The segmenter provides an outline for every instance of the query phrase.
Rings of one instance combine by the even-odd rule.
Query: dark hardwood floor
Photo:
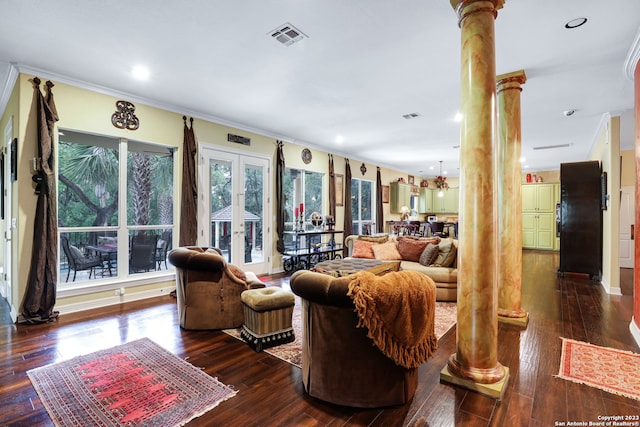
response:
[[[191,422],[191,426],[401,426],[409,425],[450,426],[554,426],[561,422],[597,421],[600,415],[640,415],[640,402],[556,378],[561,352],[561,336],[600,345],[639,352],[628,330],[632,314],[632,296],[608,296],[599,285],[580,277],[557,278],[558,253],[525,250],[523,261],[523,307],[531,314],[527,329],[500,323],[498,349],[499,361],[510,368],[510,380],[503,400],[499,401],[447,384],[440,384],[439,374],[447,359],[456,349],[455,327],[439,341],[439,349],[429,362],[420,367],[418,389],[412,403],[399,407],[365,410],[336,406],[306,396],[302,387],[300,369],[265,353],[256,353],[241,342],[219,331],[183,331],[178,325],[175,300],[169,296],[118,305],[80,313],[63,315],[56,323],[32,326],[10,324],[5,303],[0,311],[0,425],[23,426],[52,426],[51,422],[26,374],[26,370],[143,337],[148,337],[223,382],[236,388],[239,392],[236,396]],[[288,287],[288,277],[272,277],[271,285]],[[633,275],[627,271],[621,274],[625,289],[632,289],[629,283]]]

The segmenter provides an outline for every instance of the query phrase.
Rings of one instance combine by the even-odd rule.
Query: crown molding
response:
[[[640,60],[640,28],[639,28],[632,44],[627,55],[624,65],[624,70],[625,74],[629,80],[634,81],[634,77],[635,69],[637,65]]]
[[[19,72],[15,63],[9,63],[9,71],[6,79],[2,84],[2,89],[0,93],[0,115],[3,114],[14,86],[17,80]]]
[[[221,125],[267,137],[285,141],[292,144],[327,151],[327,147],[320,144],[299,140],[277,133],[245,124],[228,120],[216,116],[185,108],[181,106],[169,103],[164,103],[154,99],[139,96],[79,79],[60,74],[47,70],[16,63],[11,63],[11,77],[4,86],[8,88],[7,100],[2,104],[4,98],[0,98],[0,115],[4,110],[4,108],[19,73],[27,74],[86,90],[121,99],[125,99],[131,102],[138,103],[163,110],[189,116],[208,122]],[[384,163],[370,161],[351,157],[339,150],[334,148],[332,154],[344,157],[356,161],[361,161],[394,170],[394,168]]]
[[[222,125],[249,132],[255,133],[260,135],[295,143],[292,138],[242,123],[232,121],[216,116],[193,110],[174,104],[161,102],[155,99],[143,97],[126,92],[107,87],[42,69],[21,64],[13,64],[19,73],[27,74],[37,76],[43,79],[50,80],[93,92],[121,99],[125,99],[131,102],[142,104],[163,110],[189,116],[197,119]],[[298,142],[298,144],[303,144],[303,142]]]

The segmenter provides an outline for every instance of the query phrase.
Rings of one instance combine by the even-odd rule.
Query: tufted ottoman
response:
[[[241,295],[241,299],[244,315],[244,322],[241,329],[241,335],[246,343],[259,353],[262,349],[294,341],[295,337],[292,325],[292,317],[295,301],[294,294],[277,287],[267,287],[263,288],[244,291]]]
[[[361,271],[365,270],[379,276],[391,272],[396,272],[400,270],[400,261],[379,260],[362,258],[344,258],[342,259],[337,259],[324,261],[316,264],[312,271],[328,274],[334,277],[341,277]]]

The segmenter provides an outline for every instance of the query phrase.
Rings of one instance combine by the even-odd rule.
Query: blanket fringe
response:
[[[438,338],[434,334],[430,334],[418,343],[416,345],[408,346],[398,341],[386,327],[380,316],[376,312],[376,306],[374,298],[369,294],[365,292],[357,292],[358,282],[356,279],[356,283],[352,283],[348,294],[353,300],[359,320],[356,326],[360,328],[364,327],[368,329],[367,336],[373,340],[375,345],[388,357],[393,360],[397,364],[406,368],[415,368],[426,361],[437,349]]]

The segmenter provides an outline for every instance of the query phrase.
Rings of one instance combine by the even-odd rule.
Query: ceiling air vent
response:
[[[289,46],[294,43],[299,41],[308,36],[298,29],[289,23],[286,23],[268,33],[272,37],[278,41],[285,46]]]
[[[565,148],[571,147],[574,144],[569,143],[567,144],[562,144],[545,146],[541,146],[533,147],[533,150],[544,150],[548,149]]]
[[[419,117],[419,114],[417,113],[410,113],[402,116],[403,118],[407,119],[411,119]]]

